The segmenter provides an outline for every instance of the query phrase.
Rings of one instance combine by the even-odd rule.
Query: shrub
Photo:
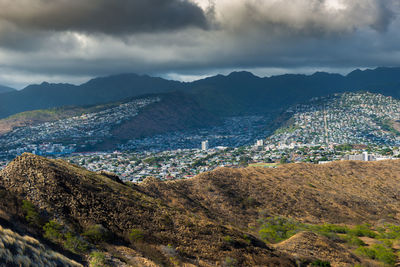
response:
[[[317,260],[315,261],[310,265],[313,266],[327,267],[331,267],[331,266],[330,262],[327,261]]]
[[[393,240],[389,239],[379,239],[379,242],[385,246],[386,247],[387,247],[391,248],[393,245]]]
[[[234,243],[234,239],[230,236],[224,236],[223,239],[224,242],[230,244]]]
[[[91,253],[89,259],[89,266],[92,267],[102,267],[106,266],[106,258],[103,252],[95,251]]]
[[[390,239],[399,239],[400,237],[400,226],[389,224],[388,224],[384,226],[386,227],[384,228],[380,228],[379,230],[381,238]]]
[[[324,225],[317,226],[317,230],[322,232],[339,233],[347,233],[349,232],[349,228],[345,226],[336,225],[332,224],[322,224]]]
[[[129,240],[133,243],[140,241],[142,241],[144,238],[144,234],[142,230],[138,229],[132,229],[129,233]]]
[[[259,233],[262,239],[275,243],[280,241],[285,240],[292,236],[304,228],[304,226],[293,220],[280,217],[269,217],[264,220],[263,224]]]
[[[375,251],[373,249],[366,247],[361,246],[357,248],[356,253],[362,256],[364,256],[371,259],[375,259],[376,255]]]
[[[249,235],[245,234],[243,235],[243,239],[244,239],[246,244],[250,245],[251,243],[251,239]]]
[[[371,259],[375,259],[380,261],[391,266],[395,264],[396,260],[396,256],[391,248],[385,247],[384,245],[380,244],[375,244],[377,245],[373,245],[371,248],[365,247],[359,247],[356,251],[359,255],[365,256]]]
[[[376,259],[389,265],[394,265],[396,262],[396,256],[391,248],[385,247],[386,246],[379,244],[377,244],[372,247],[375,251],[376,257]]]
[[[94,225],[88,227],[88,229],[81,235],[88,239],[89,242],[96,244],[107,241],[109,238],[110,237],[109,234],[108,230],[101,225],[100,224]]]
[[[69,250],[75,253],[81,253],[86,252],[88,248],[88,244],[80,237],[77,236],[70,232],[67,232],[64,237],[65,237],[65,241],[63,243],[64,248]]]
[[[54,242],[59,242],[62,238],[63,237],[62,232],[61,232],[63,228],[60,224],[53,220],[51,220],[43,226],[44,236],[46,238]]]
[[[39,213],[33,203],[29,201],[25,200],[23,200],[22,203],[22,209],[25,215],[25,218],[29,224],[39,227],[42,225],[42,219],[39,214]]]
[[[356,226],[348,232],[354,235],[361,237],[365,237],[364,236],[372,238],[376,238],[378,235],[373,231],[369,228],[369,225],[365,224],[361,225],[358,225]]]
[[[237,260],[233,258],[229,257],[226,257],[224,261],[224,262],[223,266],[230,267],[236,266],[237,264]]]
[[[345,242],[346,240],[347,244],[352,245],[357,247],[361,246],[365,246],[366,244],[360,239],[356,236],[352,235],[347,235],[343,237],[343,238]]]

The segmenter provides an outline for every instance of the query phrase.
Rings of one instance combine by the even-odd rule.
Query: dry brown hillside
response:
[[[323,258],[328,260],[332,265],[339,266],[351,266],[356,263],[360,264],[361,260],[356,256],[341,246],[330,240],[326,237],[318,235],[312,232],[300,232],[287,240],[280,243],[275,246],[279,250],[289,253],[298,258],[307,258],[311,261]]]
[[[192,210],[210,218],[242,227],[246,227],[256,221],[260,214],[268,216],[278,215],[293,218],[304,222],[317,223],[343,223],[352,224],[370,222],[376,222],[382,219],[400,221],[400,160],[375,162],[356,162],[350,161],[334,162],[326,165],[300,164],[288,164],[275,169],[257,168],[235,169],[221,168],[211,172],[202,174],[193,179],[168,182],[159,182],[147,183],[140,185],[149,195],[161,198],[176,207]]]
[[[0,224],[0,266],[60,266],[73,267],[82,266],[82,265],[50,249],[42,244],[36,239],[26,235],[23,236],[9,229],[5,229]]]
[[[237,264],[244,266],[260,265],[265,266],[294,266],[294,262],[289,257],[273,249],[254,237],[245,235],[245,233],[227,224],[222,224],[188,210],[180,210],[169,206],[160,199],[151,197],[136,186],[129,186],[113,180],[106,176],[88,171],[60,160],[51,160],[29,154],[25,154],[10,163],[4,170],[0,171],[0,184],[7,192],[20,198],[28,200],[38,207],[52,218],[59,220],[69,228],[79,233],[91,225],[102,225],[116,236],[115,245],[131,246],[140,255],[147,257],[161,265],[167,265],[190,263],[201,266],[223,265],[225,261],[233,261]],[[129,235],[133,230],[136,235],[134,244],[129,244]]]
[[[25,153],[13,161],[0,173],[0,226],[4,221],[15,228],[24,224],[26,212],[20,205],[25,199],[36,205],[47,221],[54,219],[63,224],[64,229],[84,238],[84,231],[99,224],[113,235],[106,243],[95,244],[92,248],[100,249],[115,262],[123,262],[135,266],[171,266],[175,265],[198,266],[305,266],[314,261],[329,261],[332,266],[378,266],[378,260],[392,266],[400,259],[396,254],[400,248],[400,173],[400,161],[364,162],[343,161],[324,165],[300,164],[288,164],[275,169],[254,168],[238,169],[223,168],[199,175],[193,179],[168,182],[162,182],[149,178],[143,184],[123,184],[114,175],[107,173],[94,173],[60,160],[52,160]],[[376,254],[368,260],[366,256],[369,250],[376,250]],[[283,225],[266,226],[267,221],[275,223],[281,221]],[[289,228],[289,233],[280,232],[280,226]],[[39,236],[43,231],[30,225]],[[268,233],[282,235],[276,239],[270,237]],[[371,225],[355,226],[368,221]],[[320,225],[323,223],[334,223],[339,225]],[[86,252],[75,256],[87,257]]]

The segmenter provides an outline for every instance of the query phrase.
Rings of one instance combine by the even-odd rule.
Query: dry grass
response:
[[[319,259],[322,259],[330,262],[333,267],[346,266],[353,266],[358,263],[361,264],[361,260],[359,258],[339,244],[336,243],[323,236],[321,236],[311,232],[302,232],[292,237],[287,240],[273,246],[279,250],[290,254],[297,258],[308,259],[312,261]]]
[[[260,215],[269,216],[279,215],[310,223],[333,223],[356,224],[368,222],[373,223],[383,220],[395,223],[400,223],[400,159],[391,161],[373,162],[368,163],[345,161],[323,165],[303,164],[288,164],[275,169],[256,168],[236,169],[221,168],[211,172],[202,174],[193,179],[160,183],[145,184],[141,185],[149,194],[162,199],[171,205],[182,209],[195,211],[200,214],[224,223],[246,228],[257,220]]]
[[[193,215],[190,211],[182,211],[169,206],[160,199],[152,197],[137,186],[130,186],[116,182],[105,176],[88,171],[60,160],[51,160],[29,154],[25,154],[16,159],[0,172],[0,184],[10,192],[15,195],[23,197],[55,218],[60,218],[67,227],[74,227],[78,231],[90,225],[101,224],[111,232],[119,242],[129,242],[128,236],[132,229],[139,229],[143,234],[142,242],[132,242],[131,247],[146,258],[160,265],[170,266],[179,260],[179,264],[188,263],[198,265],[202,262],[208,262],[212,265],[218,265],[227,257],[233,258],[242,265],[294,266],[293,262],[289,257],[276,253],[259,241],[249,244],[243,237],[245,233],[235,228],[225,226],[204,216]],[[180,257],[172,257],[163,253],[162,247],[172,245]],[[227,244],[222,240],[226,236],[230,236],[236,241],[231,244]]]
[[[168,265],[189,263],[197,266],[222,265],[228,260],[242,266],[295,266],[294,258],[282,253],[285,248],[274,249],[257,239],[259,225],[257,221],[260,217],[281,216],[315,224],[330,223],[352,225],[368,222],[375,225],[385,221],[400,225],[400,161],[388,161],[368,163],[360,162],[336,162],[324,165],[300,164],[288,164],[275,169],[256,168],[236,169],[221,168],[211,172],[202,174],[192,179],[168,182],[149,181],[143,184],[129,186],[116,182],[105,176],[88,171],[60,160],[49,160],[29,154],[25,154],[12,162],[0,174],[0,184],[12,194],[29,199],[34,204],[68,223],[68,218],[74,219],[73,224],[83,229],[89,225],[100,224],[112,232],[116,237],[127,240],[128,233],[134,229],[138,229],[144,234],[140,242],[135,242],[130,246],[137,254],[136,258],[141,260],[146,258],[159,265]],[[294,245],[306,244],[304,235],[297,239],[292,239]],[[330,242],[326,247],[321,246],[321,251],[329,252]],[[313,252],[306,245],[304,251]],[[165,251],[176,251],[172,256]],[[339,256],[347,252],[339,251]]]
[[[74,261],[73,261],[58,253],[53,251],[46,247],[37,240],[29,236],[22,236],[12,230],[6,229],[0,226],[0,262],[6,264],[6,266],[82,266]]]

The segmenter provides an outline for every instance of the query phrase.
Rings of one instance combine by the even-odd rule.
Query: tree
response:
[[[282,164],[284,164],[288,163],[288,159],[286,157],[282,157],[280,160],[281,165]]]

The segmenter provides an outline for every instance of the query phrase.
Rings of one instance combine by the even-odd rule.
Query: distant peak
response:
[[[318,71],[314,73],[313,72],[312,76],[321,76],[330,75],[330,73]]]
[[[346,76],[350,76],[359,74],[363,72],[363,71],[359,69],[355,69],[355,70],[351,72]]]
[[[256,76],[252,73],[247,71],[236,71],[231,73],[226,77],[238,77],[242,78],[246,77],[253,78],[260,78]]]

